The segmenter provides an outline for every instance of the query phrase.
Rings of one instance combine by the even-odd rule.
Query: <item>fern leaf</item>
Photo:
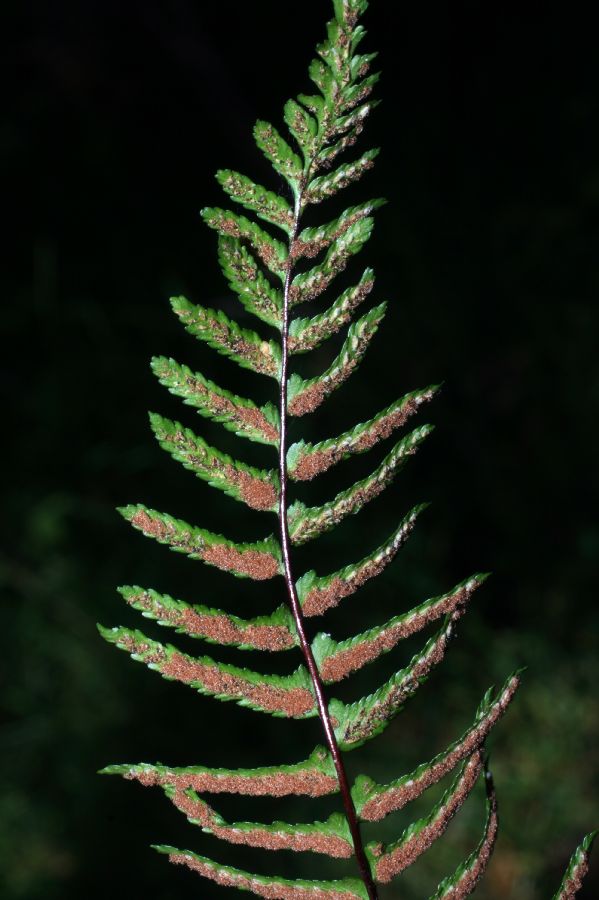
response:
[[[289,184],[295,196],[297,196],[303,176],[304,167],[301,160],[273,125],[264,121],[258,121],[254,128],[254,137],[257,145],[275,169]]]
[[[407,803],[411,802],[453,770],[457,764],[481,747],[492,728],[503,715],[511,702],[520,683],[520,673],[515,673],[507,681],[496,697],[492,697],[492,689],[488,691],[479,707],[474,724],[466,731],[464,735],[427,763],[418,766],[413,772],[382,787],[363,775],[356,779],[352,793],[357,812],[361,819],[367,821],[380,821],[392,812],[402,809]]]
[[[431,426],[426,425],[419,428],[400,441],[374,471],[364,479],[355,483],[348,489],[340,493],[331,501],[319,507],[307,508],[303,503],[297,502],[290,507],[288,512],[290,537],[294,545],[300,545],[319,536],[335,527],[347,516],[359,512],[365,504],[380,494],[390,483],[399,469],[411,455],[415,453],[419,445],[433,430]]]
[[[486,579],[487,575],[477,575],[457,585],[451,592],[428,600],[406,613],[391,619],[385,624],[338,643],[327,634],[319,633],[311,644],[323,681],[333,683],[341,680],[394,648],[398,642],[416,633],[443,615],[451,614],[456,618],[464,613],[468,602],[472,594]]]
[[[359,180],[369,170],[373,168],[375,159],[379,153],[379,149],[375,148],[365,153],[357,160],[342,165],[332,172],[319,176],[311,181],[308,186],[305,197],[307,203],[316,204],[333,196],[341,190]]]
[[[583,880],[588,871],[589,858],[591,849],[598,832],[594,831],[587,835],[571,857],[569,864],[559,889],[552,900],[573,900],[582,886]]]
[[[284,111],[284,119],[286,124],[301,150],[304,158],[305,163],[309,164],[316,150],[318,133],[318,121],[302,105],[294,100],[290,100],[285,104]]]
[[[182,851],[166,845],[155,845],[154,848],[159,852],[167,855],[172,863],[184,865],[204,877],[222,886],[249,891],[268,900],[368,900],[368,896],[362,884],[357,879],[347,879],[335,881],[319,881],[289,880],[283,878],[254,875],[238,869],[221,865],[189,851]]]
[[[126,520],[143,533],[170,547],[175,551],[184,553],[193,558],[198,558],[209,564],[240,577],[247,577],[257,580],[269,579],[280,573],[281,568],[280,547],[278,541],[272,536],[262,541],[249,544],[236,543],[202,529],[187,524],[168,515],[149,509],[142,505],[131,505],[118,510]]]
[[[345,268],[350,258],[359,252],[371,235],[374,221],[371,217],[360,218],[355,215],[350,215],[351,209],[347,216],[347,225],[332,242],[323,261],[317,265],[295,276],[289,292],[290,304],[293,307],[316,298],[326,290],[332,282]],[[319,253],[319,241],[315,239],[309,242],[293,245],[298,256],[310,256]],[[327,240],[322,239],[320,243],[324,246]]]
[[[199,605],[192,605],[155,591],[137,586],[122,586],[119,591],[129,606],[141,612],[144,617],[157,621],[160,625],[173,628],[176,632],[215,644],[235,646],[244,650],[283,651],[297,646],[297,638],[291,613],[283,605],[270,615],[245,620],[221,610]]]
[[[304,228],[293,243],[293,259],[308,258],[313,258],[342,238],[356,223],[370,219],[372,212],[386,204],[385,199],[379,198],[349,208],[332,221],[324,225]],[[371,229],[371,222],[365,230],[368,239]]]
[[[145,664],[168,680],[178,681],[188,685],[201,693],[222,700],[232,700],[255,711],[265,712],[277,717],[300,718],[313,717],[316,713],[309,675],[304,667],[300,667],[290,676],[266,675],[215,661],[209,657],[196,658],[181,652],[171,645],[165,645],[147,638],[142,632],[124,628],[107,628],[97,626],[105,639],[131,655],[134,660]]]
[[[325,748],[317,746],[308,759],[297,764],[244,769],[209,768],[201,766],[178,768],[150,764],[114,765],[104,768],[100,774],[117,774],[146,786],[169,786],[178,790],[192,789],[204,793],[231,793],[249,796],[302,796],[319,797],[337,793],[340,789],[332,759]]]
[[[364,273],[358,284],[345,290],[329,309],[318,315],[308,319],[296,318],[291,322],[289,332],[289,354],[296,354],[305,353],[314,349],[350,322],[352,313],[368,296],[374,284],[373,270],[367,269]]]
[[[339,604],[341,600],[355,592],[362,584],[381,573],[394,557],[412,531],[418,514],[426,508],[426,503],[412,509],[387,541],[358,562],[347,566],[337,572],[327,576],[317,576],[314,571],[307,572],[295,583],[304,616],[320,615]]]
[[[235,213],[231,211],[218,208],[204,208],[201,213],[206,224],[222,236],[247,241],[263,263],[274,275],[278,276],[283,280],[287,267],[288,250],[284,243],[274,238],[254,222],[246,217]]]
[[[271,326],[280,330],[283,300],[280,289],[275,288],[265,275],[254,257],[241,241],[235,238],[220,236],[218,243],[219,264],[230,287],[238,296],[240,301],[246,310]]]
[[[171,299],[172,308],[184,324],[187,331],[219,352],[235,361],[241,366],[257,373],[275,378],[279,377],[281,360],[279,347],[275,342],[263,340],[256,332],[242,328],[220,311],[211,310],[190,302],[184,297],[176,297]]]
[[[466,762],[457,778],[428,816],[414,823],[406,829],[398,841],[388,846],[372,843],[367,848],[367,853],[372,862],[375,878],[378,882],[387,883],[415,862],[417,858],[429,848],[445,831],[453,817],[460,808],[472,790],[483,767],[482,753],[478,750]]]
[[[450,877],[443,880],[430,900],[463,900],[473,892],[486,869],[495,845],[498,829],[497,804],[493,783],[490,773],[485,770],[485,782],[487,794],[487,816],[484,834],[477,848],[471,855]]]
[[[396,673],[380,688],[372,694],[354,703],[346,705],[335,699],[330,702],[331,717],[336,721],[335,732],[340,747],[344,750],[352,750],[381,733],[398,713],[404,704],[427,678],[432,668],[441,662],[453,633],[453,617],[449,616],[444,626],[435,636],[430,639],[421,653],[414,656],[409,665]]]
[[[279,421],[278,412],[272,403],[260,408],[251,401],[235,395],[221,388],[198,373],[194,373],[186,366],[182,366],[171,359],[157,357],[152,360],[152,368],[162,384],[168,388],[171,393],[183,399],[185,404],[195,407],[202,416],[223,424],[230,431],[256,442],[275,446],[279,438]]]
[[[102,771],[161,788],[176,807],[205,832],[230,843],[271,850],[308,851],[342,859],[356,857],[360,880],[306,881],[256,875],[165,845],[155,849],[220,885],[245,889],[269,900],[377,900],[375,881],[386,883],[410,866],[441,836],[485,769],[488,820],[478,848],[438,889],[432,900],[461,900],[471,893],[488,863],[497,831],[497,809],[492,780],[483,761],[483,742],[511,702],[520,681],[517,671],[498,692],[487,691],[468,730],[448,747],[410,773],[382,786],[361,775],[350,788],[343,755],[381,733],[443,658],[457,622],[485,575],[474,575],[451,590],[358,635],[339,641],[322,632],[309,642],[304,618],[324,613],[385,569],[411,532],[423,506],[414,507],[385,542],[363,558],[323,578],[310,570],[295,582],[293,548],[325,533],[380,493],[432,429],[426,424],[400,439],[373,472],[319,507],[288,500],[289,480],[308,481],[341,460],[366,451],[395,432],[436,392],[436,385],[406,395],[370,419],[329,440],[288,446],[288,418],[314,412],[357,368],[385,314],[384,302],[352,322],[353,314],[374,288],[371,269],[315,316],[291,319],[290,310],[323,294],[371,236],[375,212],[385,201],[376,198],[335,213],[332,221],[304,223],[304,213],[358,181],[374,164],[377,148],[348,160],[339,158],[357,139],[377,102],[370,97],[380,75],[371,68],[376,55],[356,52],[366,32],[358,22],[368,0],[333,0],[334,15],[308,69],[316,91],[287,102],[284,109],[285,136],[267,121],[257,121],[253,132],[258,147],[289,188],[290,199],[236,171],[221,169],[216,176],[228,197],[254,217],[215,207],[202,210],[204,220],[218,235],[219,262],[230,287],[246,311],[279,332],[279,341],[266,340],[219,312],[174,297],[173,308],[189,332],[242,367],[276,380],[280,406],[257,406],[169,359],[154,359],[153,368],[163,385],[200,413],[241,436],[277,448],[278,470],[262,470],[231,458],[176,421],[151,413],[151,425],[160,444],[189,471],[256,511],[278,512],[279,534],[254,543],[238,543],[141,505],[119,510],[134,527],[172,549],[236,575],[262,581],[282,574],[288,603],[269,614],[245,620],[220,609],[190,604],[139,586],[120,588],[125,601],[147,618],[186,636],[237,649],[279,651],[300,647],[304,663],[289,675],[265,674],[203,656],[196,657],[131,629],[98,627],[103,637],[164,677],[188,685],[200,693],[278,717],[293,719],[320,718],[326,744],[300,763],[251,769],[173,768],[159,764],[111,766]],[[345,814],[307,823],[228,821],[205,801],[202,793],[320,797],[339,793]],[[371,694],[351,703],[327,698],[324,685],[338,682],[443,617],[443,626],[408,663]],[[458,768],[458,774],[428,815],[412,824],[393,843],[363,845],[359,822],[379,822]],[[305,379],[290,371],[290,356],[311,351],[347,326],[347,333],[339,354],[322,374]],[[572,900],[581,884],[593,835],[589,835],[576,851],[555,900]],[[282,241],[259,223],[274,227]]]
[[[278,821],[269,825],[250,822],[228,823],[192,789],[182,790],[169,786],[164,788],[165,793],[177,808],[186,815],[190,823],[200,825],[202,830],[230,843],[249,846],[269,850],[291,850],[297,852],[309,852],[320,853],[335,858],[352,858],[353,848],[349,828],[344,817],[336,813],[331,815],[327,821],[307,824],[292,824]]]
[[[336,159],[349,148],[354,146],[365,127],[367,117],[371,111],[377,104],[371,103],[362,108],[362,113],[357,119],[354,127],[346,133],[334,143],[323,148],[317,156],[315,169],[330,169]]]
[[[382,304],[369,312],[349,328],[347,337],[338,356],[327,370],[322,375],[309,379],[303,379],[296,374],[292,375],[288,384],[289,413],[294,416],[301,416],[314,411],[332,392],[343,384],[359,364],[381,322],[385,312],[386,304]]]
[[[253,182],[250,178],[232,170],[219,170],[216,174],[216,179],[227,194],[248,210],[255,212],[259,218],[282,229],[290,237],[293,230],[293,211],[285,199],[264,187]],[[284,259],[287,255],[285,251]]]
[[[336,438],[329,439],[315,444],[310,444],[302,441],[291,446],[287,454],[288,472],[293,479],[299,481],[309,480],[326,471],[339,461],[352,455],[365,452],[392,434],[394,430],[400,428],[423,404],[431,399],[438,390],[438,386],[431,386],[423,390],[410,393],[406,395],[368,421],[358,425]]]
[[[265,471],[246,465],[211,447],[201,438],[180,424],[156,414],[150,413],[150,420],[153,431],[161,446],[188,469],[212,486],[220,489],[230,496],[245,503],[254,510],[276,512],[279,493],[279,484],[278,473],[273,470]]]

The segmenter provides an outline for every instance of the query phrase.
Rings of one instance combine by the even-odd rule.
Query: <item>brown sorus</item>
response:
[[[188,635],[195,635],[214,640],[221,644],[244,644],[261,650],[280,651],[294,646],[295,641],[289,629],[283,625],[252,625],[242,626],[226,614],[203,613],[190,606],[169,607],[163,604],[149,593],[145,591],[126,598],[129,604],[150,612],[158,619],[172,626],[182,628]]]
[[[329,795],[338,791],[339,786],[336,778],[314,769],[299,770],[293,773],[283,772],[263,775],[243,774],[220,774],[209,771],[199,772],[180,770],[161,772],[154,767],[139,769],[132,767],[126,778],[137,781],[145,786],[170,786],[180,789],[191,788],[199,792],[216,793],[237,793],[244,796],[270,796],[274,797],[297,796],[319,797]]]
[[[212,546],[204,548],[201,555],[205,561],[223,570],[241,573],[254,580],[267,580],[279,574],[279,562],[268,552],[252,550],[240,551],[226,544],[216,544]]]

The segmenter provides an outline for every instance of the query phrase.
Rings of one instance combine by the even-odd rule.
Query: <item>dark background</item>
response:
[[[2,116],[6,274],[3,285],[4,535],[0,569],[4,607],[0,822],[1,894],[8,900],[101,897],[115,890],[132,897],[227,896],[155,855],[149,843],[170,843],[259,871],[322,878],[352,870],[351,865],[227,848],[188,825],[159,793],[94,773],[109,762],[163,761],[170,764],[253,765],[300,760],[320,738],[316,724],[275,721],[162,681],[100,640],[94,623],[131,625],[168,640],[166,633],[125,608],[114,586],[136,583],[244,615],[267,611],[280,601],[280,587],[236,581],[143,540],[114,513],[114,506],[140,501],[240,540],[264,535],[265,521],[196,480],[160,451],[147,428],[146,408],[177,417],[220,447],[265,465],[269,454],[196,417],[156,384],[147,365],[152,354],[170,355],[239,392],[266,400],[269,388],[187,337],[168,309],[172,293],[239,312],[227,294],[216,263],[214,237],[197,218],[200,206],[223,202],[212,172],[227,165],[264,180],[272,177],[250,140],[257,116],[279,121],[283,101],[308,86],[305,69],[329,11],[326,2],[205,4],[197,0],[26,2],[5,6],[4,83],[9,89]],[[348,275],[371,263],[379,274],[375,298],[390,300],[389,314],[362,369],[316,416],[297,425],[295,437],[322,438],[364,419],[409,390],[444,380],[443,394],[418,420],[435,422],[438,431],[381,500],[298,556],[298,566],[325,573],[365,554],[390,532],[413,501],[433,500],[414,537],[385,576],[349,599],[322,626],[337,636],[350,635],[449,588],[474,571],[494,570],[494,577],[476,597],[446,660],[384,736],[349,758],[350,769],[390,780],[433,755],[466,728],[486,687],[519,666],[528,666],[520,696],[489,742],[501,802],[502,834],[480,898],[534,900],[552,896],[572,848],[596,822],[592,754],[598,738],[596,628],[597,489],[598,101],[595,33],[575,5],[458,3],[372,3],[367,47],[381,51],[383,101],[361,146],[382,145],[377,171],[347,195],[347,204],[384,193],[392,203],[379,213],[374,238]],[[382,895],[420,900],[474,847],[482,826],[482,797],[475,795],[437,848]],[[330,804],[221,799],[215,807],[238,819],[278,817],[299,821],[329,814]],[[388,444],[301,492],[318,503],[373,468]],[[339,689],[339,696],[356,698],[406,662],[422,637]],[[431,806],[434,792],[389,823],[388,837]],[[302,371],[322,372],[335,351],[329,344],[302,365]],[[244,657],[262,671],[288,670],[290,661]],[[582,897],[597,896],[599,868],[595,862]]]

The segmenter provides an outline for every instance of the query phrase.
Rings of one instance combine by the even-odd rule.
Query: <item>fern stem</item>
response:
[[[288,391],[287,386],[289,350],[289,298],[294,266],[289,265],[284,282],[281,357],[280,406],[279,471],[280,480],[279,521],[284,573],[290,608],[293,615],[301,648],[312,682],[319,715],[323,727],[326,743],[334,763],[339,783],[341,796],[353,843],[355,855],[363,882],[370,900],[378,900],[378,894],[365,853],[359,823],[348,780],[343,758],[336,739],[320,674],[310,644],[305,633],[304,620],[292,572],[290,553],[290,540],[287,509],[287,489],[288,483],[287,460],[287,411]],[[290,251],[289,260],[293,259],[293,247],[298,233],[302,207],[302,193],[300,189],[295,201],[293,229],[289,246]]]

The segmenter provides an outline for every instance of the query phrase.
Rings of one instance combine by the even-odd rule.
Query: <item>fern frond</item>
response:
[[[178,633],[219,645],[232,645],[244,650],[282,651],[290,649],[298,645],[293,619],[288,609],[282,605],[271,615],[245,620],[219,609],[214,609],[200,605],[192,605],[155,591],[137,586],[124,586],[118,589],[129,606],[140,611],[144,617],[157,621],[160,625],[173,628]]]
[[[245,503],[254,510],[276,512],[279,493],[279,482],[278,473],[273,470],[267,471],[248,466],[213,448],[189,429],[179,423],[150,412],[150,422],[155,435],[161,446],[186,468],[211,485],[223,491],[230,496]]]
[[[337,437],[314,444],[310,444],[303,441],[291,445],[287,454],[288,474],[295,480],[300,481],[310,480],[322,473],[341,460],[367,451],[405,424],[409,417],[416,413],[422,404],[433,398],[439,386],[432,386],[420,391],[416,391],[406,395],[366,422],[358,425]]]
[[[154,849],[168,856],[172,863],[184,865],[206,878],[222,886],[249,891],[268,900],[368,900],[368,896],[361,883],[355,879],[348,879],[333,881],[319,881],[289,880],[281,878],[254,875],[238,869],[222,865],[190,851],[182,851],[166,845],[154,845]]]
[[[288,381],[288,411],[290,415],[301,416],[312,412],[319,407],[330,394],[344,383],[360,363],[385,314],[386,304],[382,304],[372,310],[351,326],[340,352],[332,364],[322,375],[305,380],[295,373]]]
[[[141,505],[131,505],[118,510],[126,520],[145,535],[150,537],[178,552],[184,553],[237,576],[261,580],[269,579],[280,573],[281,564],[280,545],[273,535],[262,541],[251,543],[236,543],[217,535]]]
[[[242,328],[220,311],[211,310],[190,302],[184,297],[173,297],[171,303],[174,311],[181,320],[190,334],[205,342],[219,353],[230,358],[242,367],[273,378],[279,378],[281,360],[280,349],[275,342],[263,340],[256,332]]]
[[[357,563],[351,564],[328,576],[318,576],[313,570],[302,575],[296,584],[296,588],[304,616],[320,615],[339,604],[341,600],[352,594],[364,583],[380,574],[393,559],[414,528],[417,517],[428,505],[420,504],[409,512],[388,540]]]
[[[262,119],[254,127],[255,142],[274,170],[273,184],[287,182],[281,193],[231,169],[220,169],[215,177],[227,195],[253,218],[225,208],[204,208],[202,218],[218,236],[218,262],[231,289],[247,312],[279,333],[275,343],[220,312],[173,297],[172,306],[188,332],[245,369],[275,379],[279,393],[278,408],[239,397],[171,359],[156,357],[151,365],[163,385],[204,416],[242,437],[277,448],[278,469],[260,469],[232,458],[177,421],[152,413],[149,421],[161,446],[200,478],[254,510],[278,513],[278,536],[241,544],[138,504],[119,511],[136,529],[170,548],[235,575],[261,581],[282,575],[287,602],[269,614],[245,620],[222,609],[188,603],[138,586],[119,589],[127,604],[158,624],[184,635],[236,650],[302,651],[303,663],[290,674],[265,674],[205,656],[194,656],[128,628],[98,628],[104,638],[168,680],[181,682],[202,694],[286,719],[319,718],[326,744],[297,764],[234,769],[146,764],[110,766],[102,771],[160,788],[179,810],[203,831],[229,843],[262,849],[318,853],[341,859],[355,857],[361,879],[306,881],[252,874],[163,844],[158,851],[218,884],[250,891],[269,900],[378,900],[375,882],[386,883],[415,862],[444,832],[485,769],[488,820],[477,850],[439,887],[432,900],[461,900],[471,893],[487,865],[497,833],[497,808],[492,780],[483,759],[484,740],[508,708],[520,682],[516,671],[497,693],[487,690],[470,727],[444,750],[408,774],[382,785],[361,774],[351,787],[343,756],[381,733],[444,657],[455,626],[486,575],[473,575],[449,591],[343,641],[321,632],[310,642],[304,619],[325,613],[385,570],[409,535],[424,504],[414,507],[385,542],[359,560],[323,577],[310,570],[296,580],[292,548],[326,533],[382,492],[432,429],[424,424],[401,438],[373,471],[319,507],[289,500],[290,481],[309,481],[345,458],[365,452],[392,435],[437,392],[437,385],[407,394],[380,412],[332,439],[288,446],[288,420],[314,412],[356,370],[383,318],[387,304],[375,305],[354,321],[354,313],[373,291],[374,277],[371,268],[314,315],[292,319],[292,308],[322,296],[370,238],[381,199],[367,200],[304,225],[305,212],[357,182],[373,165],[379,150],[370,148],[356,158],[339,158],[355,144],[377,102],[370,97],[380,75],[371,68],[377,54],[357,52],[366,32],[358,22],[368,0],[333,0],[334,15],[308,69],[316,91],[288,101],[284,108],[285,134]],[[340,795],[344,813],[307,823],[228,821],[201,796],[220,793],[267,797]],[[442,618],[443,624],[414,657],[372,693],[350,704],[327,696],[326,685],[336,683],[393,650],[402,641]],[[456,770],[458,774],[428,815],[411,824],[394,842],[363,844],[360,822],[380,822]],[[290,371],[291,357],[314,350],[347,326],[340,352],[322,374],[304,378]],[[582,882],[593,834],[576,851],[555,900],[572,900]]]
[[[288,513],[290,537],[294,545],[300,545],[319,536],[335,527],[347,516],[358,513],[368,502],[380,494],[391,482],[408,457],[415,453],[419,445],[433,430],[432,426],[425,425],[414,431],[400,441],[371,474],[337,495],[333,500],[319,507],[307,508],[303,503],[297,502],[290,507]]]
[[[167,679],[184,683],[201,693],[222,700],[234,700],[240,705],[256,711],[269,713],[275,717],[302,718],[312,717],[316,715],[311,683],[307,670],[302,666],[289,676],[266,675],[215,661],[209,657],[193,657],[180,651],[171,645],[165,645],[150,639],[140,631],[123,628],[106,628],[98,626],[100,632],[105,639],[131,655],[134,660],[141,662]]]
[[[260,408],[250,400],[239,397],[220,387],[199,373],[194,373],[187,367],[164,357],[157,357],[152,360],[152,369],[161,382],[173,394],[183,399],[185,404],[195,407],[202,416],[222,424],[226,429],[256,442],[274,446],[278,443],[280,422],[276,408],[270,403]]]
[[[145,786],[169,786],[178,790],[192,789],[204,793],[233,793],[248,796],[270,796],[274,797],[295,796],[319,797],[337,793],[340,789],[332,759],[324,747],[316,747],[308,759],[296,764],[244,769],[211,768],[200,766],[177,768],[150,764],[114,765],[103,768],[99,774],[118,774],[129,780],[135,780]]]
[[[428,816],[419,820],[408,827],[397,841],[389,845],[373,843],[367,846],[367,854],[372,861],[375,877],[378,882],[387,883],[415,862],[445,831],[453,817],[460,808],[472,790],[483,767],[482,752],[476,751],[463,766],[461,772]]]

